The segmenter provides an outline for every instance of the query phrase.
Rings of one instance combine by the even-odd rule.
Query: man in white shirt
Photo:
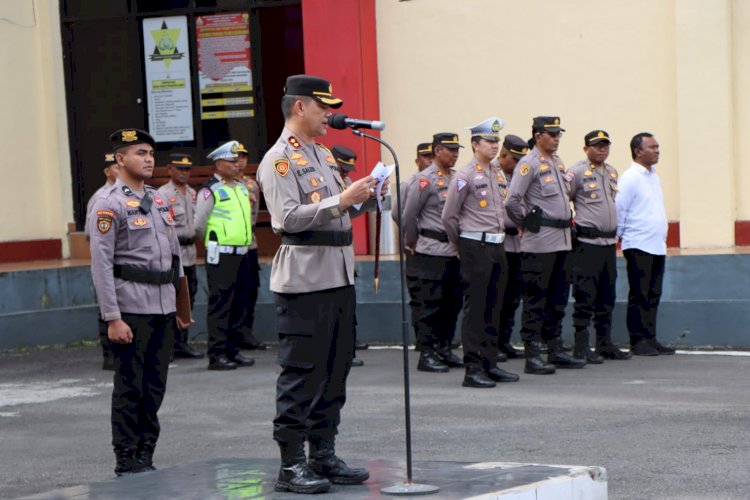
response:
[[[665,263],[667,231],[668,227],[660,181],[654,167],[659,161],[659,144],[651,133],[642,132],[632,138],[630,145],[633,162],[619,180],[619,193],[616,199],[617,216],[618,220],[617,235],[621,240],[623,253],[626,259],[629,288],[627,314],[627,324],[633,355],[648,356],[674,354],[675,350],[663,345],[656,340],[656,316],[661,295]]]

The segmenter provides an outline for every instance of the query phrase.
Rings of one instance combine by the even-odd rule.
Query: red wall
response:
[[[379,120],[379,109],[375,9],[375,0],[302,0],[303,31],[305,66],[305,73],[331,80],[334,95],[344,100],[344,105],[337,111],[352,117],[373,120]],[[354,135],[349,131],[329,130],[328,135],[319,141],[330,147],[337,144],[349,147],[358,153],[357,170],[350,175],[354,179],[364,176],[380,158],[380,147],[373,141],[367,141]],[[353,220],[354,230],[354,247],[357,254],[368,254],[367,216],[363,215]]]

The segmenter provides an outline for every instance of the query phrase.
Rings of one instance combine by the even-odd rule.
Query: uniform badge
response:
[[[423,178],[419,178],[419,183],[418,181],[420,191],[424,190],[426,187],[430,185],[430,181],[428,179],[421,177]]]
[[[106,218],[98,218],[97,225],[98,229],[101,234],[106,234],[111,228],[112,223],[112,219]]]
[[[309,180],[312,187],[318,187],[319,185],[317,178],[313,177],[312,176]]]
[[[334,158],[332,156],[328,156],[325,158],[327,162],[331,164],[335,164],[336,163]]]
[[[139,227],[144,226],[149,222],[144,218],[138,217],[140,218],[136,218],[133,222],[133,226],[134,225]]]
[[[563,169],[564,171],[565,167],[563,163],[558,163],[557,166],[558,169],[562,171]]]
[[[595,199],[597,198],[597,194],[596,193],[592,193],[591,195],[591,199]]]
[[[483,169],[481,165],[477,164],[475,167],[476,170],[478,171],[482,171]]]
[[[296,137],[292,136],[291,135],[288,139],[288,143],[295,149],[299,149],[301,146],[299,142]]]
[[[550,183],[553,182],[553,178],[552,176],[548,176],[544,178],[544,180],[546,183]]]
[[[311,202],[315,203],[319,203],[321,199],[321,196],[319,192],[318,191],[314,191],[314,192],[310,194],[310,198]]]
[[[530,167],[526,164],[521,164],[519,168],[519,171],[520,175],[524,176],[528,174],[530,171]]]
[[[172,197],[168,199],[170,203],[175,203],[177,202],[177,198],[176,197]]]
[[[545,157],[544,156],[540,156],[540,158],[539,158],[541,162],[544,162],[545,161]]]
[[[568,182],[572,182],[573,181],[575,177],[575,173],[573,172],[569,172],[565,174],[565,178]]]
[[[295,160],[299,159],[303,157],[303,155],[297,152],[295,152],[291,154],[290,158],[291,160]]]
[[[445,182],[443,180],[439,180],[436,184],[441,187],[445,186]]]
[[[132,190],[127,186],[122,186],[122,190],[125,195],[128,196],[134,196],[134,194]]]
[[[617,192],[619,189],[617,184],[612,184],[611,187],[613,191]]]
[[[154,201],[155,202],[157,206],[162,206],[164,205],[164,201],[161,198],[157,197],[153,197]]]
[[[588,184],[589,189],[593,189],[597,187],[597,184],[594,182],[592,182]]]
[[[458,179],[457,182],[457,191],[459,192],[467,185],[467,181],[463,179]]]
[[[196,194],[194,191],[192,194],[191,192],[192,201],[196,201]]]
[[[296,163],[297,166],[304,166],[308,164],[310,162],[304,159],[299,159],[301,160],[297,160]]]
[[[487,200],[483,199],[479,201],[479,205],[482,209],[483,208],[487,207],[488,203]]]
[[[173,218],[171,214],[167,214],[165,217],[165,218],[169,223],[173,223]]]
[[[481,196],[487,196],[487,192],[486,190],[482,190],[480,193]]]
[[[122,142],[133,142],[137,140],[138,139],[136,130],[126,130],[121,132],[121,138]]]
[[[140,206],[140,202],[138,201],[130,200],[132,201],[126,201],[126,206],[128,207],[135,208]]]
[[[289,169],[289,164],[288,160],[284,158],[281,158],[274,161],[274,167],[277,173],[283,177],[288,173]]]
[[[539,169],[537,169],[541,172],[544,172],[550,169],[548,165],[540,165]]]
[[[503,189],[502,188],[501,193],[503,197],[507,196],[507,189]]]
[[[616,177],[618,177],[616,172],[611,172],[610,175],[611,178],[616,179],[618,178]]]
[[[207,189],[205,189],[204,188],[203,193],[204,200],[207,200],[211,195],[211,191]]]
[[[593,172],[592,174],[591,170],[586,170],[583,175],[586,177],[588,177],[593,176]]]

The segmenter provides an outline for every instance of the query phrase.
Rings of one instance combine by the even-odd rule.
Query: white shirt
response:
[[[630,166],[621,176],[618,183],[619,192],[616,198],[616,204],[618,220],[617,235],[622,239],[622,250],[633,248],[655,255],[665,255],[668,224],[663,201],[663,195],[659,178],[653,166],[650,171],[638,163],[633,162]]]

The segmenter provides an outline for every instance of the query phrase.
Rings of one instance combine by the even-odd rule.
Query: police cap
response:
[[[148,144],[155,148],[155,141],[151,135],[140,129],[131,128],[129,129],[120,129],[114,132],[110,135],[110,139],[113,145],[113,152],[123,147],[144,143]]]
[[[338,108],[342,106],[343,101],[332,94],[332,86],[330,82],[324,79],[315,76],[305,75],[294,75],[287,78],[284,91],[286,95],[308,96],[332,108]]]

